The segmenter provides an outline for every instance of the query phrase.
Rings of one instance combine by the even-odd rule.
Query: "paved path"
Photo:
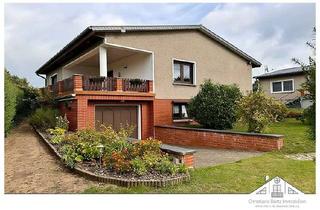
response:
[[[66,168],[50,153],[45,144],[41,142],[37,135],[27,123],[22,123],[21,125],[13,130],[5,140],[5,193],[71,193],[80,192],[89,187],[98,185],[99,183],[91,181],[72,173]]]
[[[263,154],[263,152],[245,151],[230,150],[222,149],[205,149],[203,148],[187,147],[196,150],[195,157],[194,155],[195,161],[195,168],[212,166],[217,165],[228,163],[235,162],[242,159],[245,159],[258,156]]]

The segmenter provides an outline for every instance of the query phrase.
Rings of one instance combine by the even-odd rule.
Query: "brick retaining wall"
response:
[[[155,126],[155,137],[163,142],[163,143],[168,144],[186,146],[204,147],[219,148],[227,149],[246,150],[267,151],[276,150],[280,150],[283,145],[283,135],[265,134],[258,134],[241,132],[223,131],[219,130],[203,129],[192,128],[171,126],[163,125]]]

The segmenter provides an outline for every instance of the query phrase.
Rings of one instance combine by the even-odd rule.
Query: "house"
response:
[[[116,129],[125,124],[135,125],[134,138],[143,139],[154,135],[154,125],[171,125],[177,123],[188,123],[187,102],[198,93],[200,85],[205,79],[224,84],[236,84],[244,92],[252,89],[251,80],[251,74],[252,68],[259,67],[261,63],[231,44],[208,29],[201,25],[162,25],[160,26],[91,26],[86,29],[36,71],[36,74],[44,78],[46,82],[45,89],[52,92],[59,103],[59,109],[69,118],[71,130],[82,129],[88,126],[94,126],[98,129],[101,123],[110,124]]]
[[[306,82],[305,73],[301,67],[291,67],[293,68],[288,68],[274,71],[270,72],[254,77],[259,80],[259,87],[268,95],[287,104],[291,104],[294,102],[294,107],[300,107],[305,108],[311,105],[311,102],[305,97],[305,93],[302,89],[301,85]]]

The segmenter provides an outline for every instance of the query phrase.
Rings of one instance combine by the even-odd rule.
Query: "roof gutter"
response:
[[[36,73],[36,75],[44,79],[45,81],[46,79],[46,78],[38,73]]]

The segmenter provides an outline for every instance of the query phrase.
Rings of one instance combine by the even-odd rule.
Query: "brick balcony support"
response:
[[[148,92],[153,92],[153,81],[152,80],[148,80],[147,82],[148,88]]]
[[[114,87],[115,91],[123,91],[123,80],[120,78],[116,78],[115,85],[115,89]]]
[[[58,81],[58,95],[61,95],[64,91],[64,81]]]
[[[47,87],[47,91],[51,92],[52,90],[52,85],[48,85]]]
[[[74,74],[76,75],[73,75],[73,79],[74,91],[82,91],[83,89],[83,79],[82,75],[78,74]]]

